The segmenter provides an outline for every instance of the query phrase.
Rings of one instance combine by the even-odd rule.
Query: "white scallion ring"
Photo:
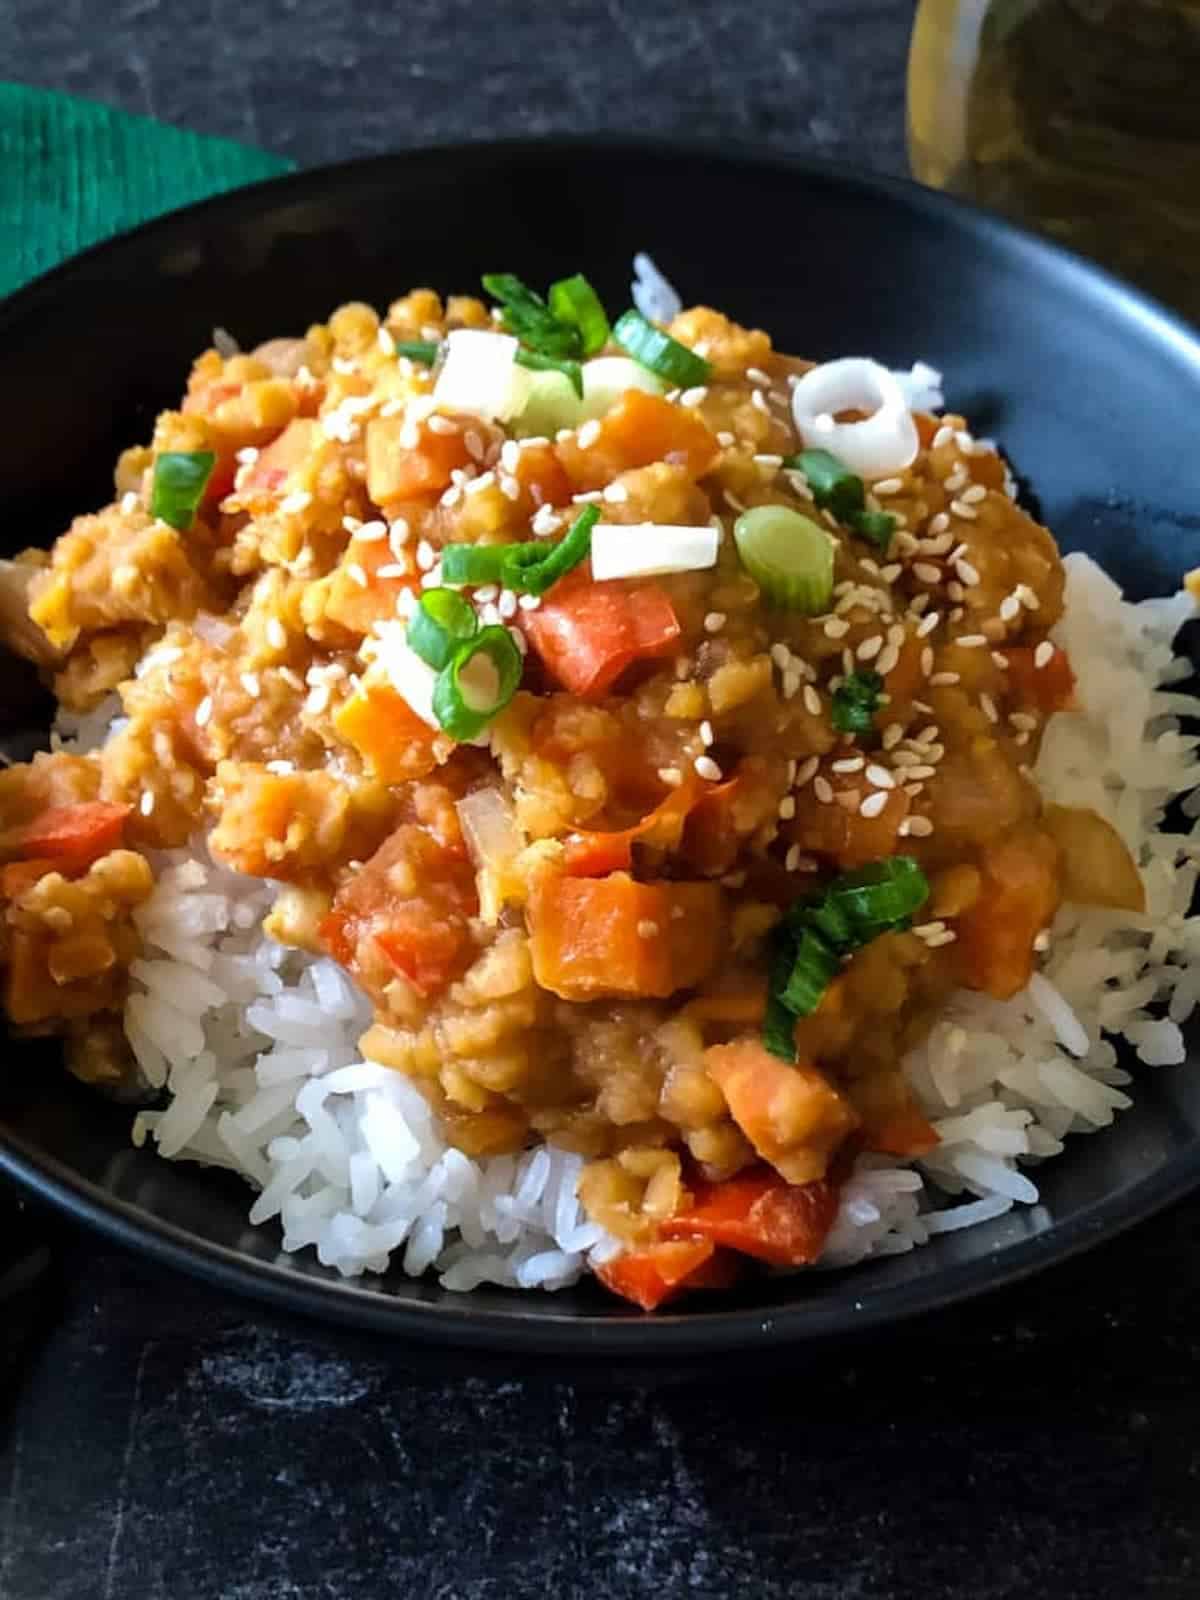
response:
[[[919,450],[919,437],[902,388],[890,370],[867,358],[848,357],[811,368],[794,386],[792,396],[793,421],[807,447],[827,450],[850,471],[868,480],[892,475],[911,465]],[[854,409],[868,413],[864,420],[844,423],[836,421],[837,412]]]

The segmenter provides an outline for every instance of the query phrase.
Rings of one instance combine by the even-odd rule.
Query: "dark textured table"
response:
[[[1195,1329],[1200,1306],[1200,1204],[1192,1203],[1044,1278],[943,1317],[747,1376],[727,1360],[702,1383],[648,1385],[616,1372],[612,1387],[473,1365],[431,1374],[427,1356],[293,1322],[171,1277],[53,1225],[26,1264],[32,1287],[0,1308],[0,1600],[475,1600],[754,1596],[763,1600],[895,1600],[899,1597],[1195,1597],[1199,1592],[1200,1405]],[[254,142],[306,161],[481,134],[603,128],[741,136],[899,171],[907,0],[766,0],[753,10],[710,0],[564,0],[552,6],[469,6],[457,0],[339,5],[333,0],[212,0],[196,8],[167,0],[7,0],[0,8],[0,72]]]

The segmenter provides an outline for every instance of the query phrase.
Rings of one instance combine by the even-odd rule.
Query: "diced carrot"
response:
[[[573,484],[587,490],[603,487],[623,471],[662,461],[684,466],[694,480],[709,470],[721,452],[717,440],[699,416],[660,397],[633,388],[625,393],[599,424],[599,431],[586,447],[580,445],[578,433],[557,446],[557,454]]]
[[[1006,680],[1010,696],[1024,707],[1032,707],[1047,715],[1057,712],[1077,709],[1075,675],[1065,651],[1052,645],[1052,653],[1042,667],[1035,665],[1036,646],[1009,646],[1003,652],[1009,663]]]
[[[436,732],[414,712],[400,693],[386,682],[363,682],[357,691],[344,700],[333,715],[333,723],[338,735],[358,751],[372,775],[389,784],[401,783],[427,775],[437,763],[432,749]]]
[[[426,422],[417,426],[414,446],[401,442],[408,424],[399,416],[373,418],[366,426],[367,485],[370,496],[377,504],[441,492],[450,484],[453,470],[466,467],[470,459],[461,427],[449,432],[434,431]]]
[[[761,1022],[765,1014],[767,997],[766,977],[749,979],[736,988],[730,988],[699,995],[683,1008],[688,1019],[700,1022],[714,1022],[734,1024],[753,1024]]]
[[[120,844],[131,807],[97,801],[83,801],[48,808],[27,822],[0,834],[0,859],[65,858],[89,864]]]
[[[690,774],[681,785],[669,791],[666,797],[641,821],[629,828],[615,832],[592,831],[573,833],[565,839],[564,866],[569,875],[588,877],[603,876],[615,871],[630,871],[633,864],[633,846],[637,841],[665,850],[675,849],[679,844],[688,815],[704,787],[701,781]]]
[[[279,493],[287,483],[292,473],[312,452],[315,446],[317,425],[313,419],[297,418],[290,422],[273,441],[262,449],[242,480],[242,490],[248,495],[254,492]]]
[[[974,905],[956,920],[957,944],[967,984],[1000,999],[1008,999],[1026,985],[1033,971],[1035,938],[1052,920],[1060,903],[1059,850],[1051,838],[1036,825],[1018,828],[983,851],[979,864],[983,879],[983,890]]]
[[[704,1238],[659,1241],[643,1248],[626,1252],[596,1267],[596,1276],[614,1293],[651,1312],[668,1299],[694,1286],[701,1271],[712,1262],[716,1252],[714,1244]]]
[[[528,911],[534,972],[538,983],[567,1000],[584,1001],[604,997],[666,997],[707,978],[719,959],[725,922],[722,891],[716,884],[663,882],[643,885],[619,871],[601,879],[546,874],[534,888]]]
[[[758,1040],[748,1039],[711,1047],[704,1053],[707,1072],[721,1087],[733,1119],[760,1156],[791,1184],[803,1184],[825,1176],[832,1155],[861,1121],[852,1106],[817,1068],[806,1063],[788,1064],[769,1052]]]
[[[927,1154],[940,1144],[940,1138],[933,1126],[913,1105],[894,1115],[877,1128],[867,1128],[865,1136],[867,1149],[907,1158],[914,1158]]]
[[[361,540],[354,537],[348,546],[338,567],[333,575],[325,610],[327,616],[350,632],[366,635],[376,622],[396,619],[398,597],[405,590],[418,588],[418,577],[414,575],[403,576],[393,573],[382,576],[379,571],[397,565],[395,556],[386,540]]]
[[[530,443],[521,448],[511,474],[517,482],[523,498],[528,500],[534,511],[543,505],[564,506],[570,502],[573,486],[552,445]]]
[[[627,585],[619,582],[594,582],[586,570],[570,574],[552,588],[539,609],[521,614],[524,630],[548,671],[566,690],[583,697],[602,696],[635,660],[657,657],[672,646],[682,630],[667,593],[655,583]]]
[[[667,1239],[701,1238],[774,1265],[794,1267],[810,1264],[818,1259],[838,1209],[838,1185],[827,1177],[800,1184],[789,1184],[770,1169],[754,1169],[718,1183],[689,1182],[692,1200],[685,1210],[660,1224],[660,1234]]]

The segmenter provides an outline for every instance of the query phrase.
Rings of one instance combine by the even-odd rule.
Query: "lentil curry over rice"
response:
[[[453,1145],[477,1158],[546,1141],[584,1155],[581,1202],[623,1248],[597,1269],[610,1288],[649,1308],[681,1289],[726,1283],[746,1259],[801,1266],[818,1256],[850,1158],[862,1149],[919,1156],[937,1142],[899,1067],[960,984],[1003,998],[1023,987],[1061,899],[1140,908],[1140,876],[1117,834],[1094,813],[1043,805],[1031,771],[1048,717],[1072,709],[1072,668],[1047,635],[1063,609],[1063,571],[1053,538],[1015,503],[1005,463],[958,418],[898,410],[889,375],[865,360],[812,368],[710,308],[683,310],[664,333],[631,312],[611,331],[585,279],[567,279],[544,301],[507,277],[487,280],[500,307],[417,289],[378,314],[350,303],[304,336],[197,359],[182,404],[118,460],[114,502],[5,568],[5,637],[42,666],[67,712],[86,713],[116,692],[123,720],[94,754],[58,749],[0,773],[5,1006],[18,1031],[61,1032],[76,1076],[114,1086],[133,1074],[120,1016],[157,854],[204,833],[217,860],[280,886],[265,931],[283,944],[334,955],[374,1004],[363,1053],[419,1084]]]

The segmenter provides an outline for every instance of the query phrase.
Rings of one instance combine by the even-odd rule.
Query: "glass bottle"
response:
[[[960,193],[1019,219],[1129,277],[1200,324],[1200,0],[921,0],[911,43],[908,83],[909,153],[914,174],[923,182]]]

